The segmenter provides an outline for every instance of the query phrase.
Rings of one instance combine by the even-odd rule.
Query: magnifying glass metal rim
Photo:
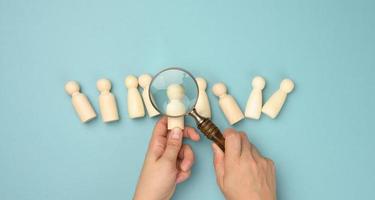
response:
[[[154,108],[160,113],[165,115],[169,117],[181,117],[186,115],[192,112],[197,104],[199,92],[198,84],[194,76],[188,71],[182,68],[178,67],[169,67],[157,73],[152,79],[150,83],[150,85],[148,89],[149,97],[149,99]],[[197,95],[195,99],[194,104],[190,107],[188,111],[181,115],[174,116],[170,116],[160,110],[152,98],[151,87],[155,79],[162,73],[170,70],[177,70],[181,71],[185,73],[192,78],[195,84],[196,92],[197,90]]]
[[[195,106],[196,106],[199,94],[199,90],[197,82],[194,76],[188,71],[182,68],[176,67],[171,67],[163,70],[156,74],[153,78],[148,89],[149,95],[150,100],[155,109],[161,113],[167,116],[167,114],[160,111],[158,107],[156,106],[154,101],[152,97],[151,88],[151,86],[156,78],[157,77],[162,73],[169,70],[178,70],[184,72],[190,76],[193,80],[195,84],[197,93],[197,96],[194,103],[188,111],[182,115],[178,116],[170,116],[168,117],[181,117],[187,115],[188,115],[192,116],[195,120],[197,124],[198,129],[210,140],[216,143],[224,153],[225,149],[225,139],[222,134],[218,127],[208,118],[203,117],[196,111]]]

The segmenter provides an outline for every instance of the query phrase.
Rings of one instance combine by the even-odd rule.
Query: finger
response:
[[[231,161],[239,159],[241,154],[241,136],[233,129],[228,129],[224,131],[225,143],[225,160]]]
[[[182,171],[189,171],[191,168],[195,160],[195,157],[193,152],[190,146],[186,144],[183,144],[179,153],[179,155],[178,157],[181,161],[179,166]]]
[[[224,130],[223,135],[225,137],[232,133],[233,132],[238,132],[234,129],[232,128],[228,128]]]
[[[241,140],[242,149],[241,156],[246,156],[244,157],[252,156],[252,145],[249,141],[246,134],[242,132],[240,132]]]
[[[170,131],[167,141],[166,148],[162,156],[162,158],[175,163],[181,147],[182,145],[182,130],[179,128],[175,128]]]
[[[150,141],[147,155],[148,159],[152,159],[155,160],[159,159],[162,155],[165,149],[167,141],[167,131],[168,133],[167,126],[167,118],[164,116],[157,122],[154,128],[152,136]]]
[[[167,123],[168,121],[166,116],[162,116],[156,124],[153,131],[153,137],[157,136],[161,136],[166,137],[167,135]]]
[[[214,164],[215,172],[218,184],[221,186],[222,186],[224,178],[224,154],[220,148],[214,143],[212,143],[212,148],[214,155]]]
[[[275,170],[274,163],[271,159],[265,158],[264,158],[266,161],[266,167],[267,165],[266,171],[267,175],[266,178],[268,183],[270,183],[270,186],[273,187],[273,185],[274,179],[273,181],[275,174]]]
[[[240,155],[249,156],[250,156],[255,159],[256,162],[258,162],[263,158],[262,156],[257,149],[255,145],[250,142],[246,134],[242,132],[241,131],[242,147],[242,154]]]
[[[254,158],[256,162],[260,162],[263,158],[264,159],[263,157],[259,152],[254,144],[251,144],[251,154],[253,158]]]
[[[195,129],[191,127],[185,127],[184,130],[184,137],[189,138],[194,141],[198,141],[200,140],[200,136],[197,132],[196,129]]]
[[[190,177],[191,173],[191,171],[183,172],[185,171],[181,171],[177,174],[176,183],[177,184],[181,183],[185,181]]]
[[[275,170],[275,166],[274,161],[268,158],[263,158],[266,160],[267,164],[268,170],[274,173]]]

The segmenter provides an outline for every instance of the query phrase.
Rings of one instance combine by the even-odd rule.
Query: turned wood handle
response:
[[[217,127],[210,119],[204,118],[202,122],[198,124],[198,127],[206,137],[217,144],[223,151],[224,153],[225,149],[225,140],[221,132]]]

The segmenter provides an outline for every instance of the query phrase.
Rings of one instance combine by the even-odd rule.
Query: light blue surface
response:
[[[375,2],[370,0],[351,0],[221,1],[94,1],[0,0],[0,200],[131,199],[155,119],[129,120],[126,110],[126,91],[122,79],[129,74],[155,73],[167,66],[183,66],[197,76],[203,76],[209,80],[209,96],[212,104],[214,120],[221,129],[228,125],[218,106],[218,102],[210,90],[214,82],[223,81],[228,85],[229,92],[237,99],[243,109],[250,91],[250,79],[256,75],[263,75],[267,81],[264,97],[268,98],[277,88],[282,78],[291,77],[296,82],[296,90],[290,95],[282,112],[275,121],[263,116],[260,121],[245,120],[234,127],[246,131],[253,142],[259,147],[260,151],[274,160],[277,166],[278,195],[280,200],[353,199],[375,199],[374,121],[375,103]],[[109,77],[114,83],[113,93],[117,96],[122,120],[118,123],[104,125],[99,118],[88,124],[81,124],[73,111],[69,98],[63,90],[65,82],[71,79],[78,80],[98,112],[96,80],[103,77]],[[211,148],[207,139],[192,145],[197,158],[191,179],[178,186],[174,199],[223,199],[214,179]]]

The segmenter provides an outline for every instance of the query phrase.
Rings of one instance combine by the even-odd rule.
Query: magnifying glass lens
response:
[[[209,119],[201,116],[194,108],[196,104],[198,96],[198,86],[194,77],[188,72],[180,68],[168,68],[158,73],[153,79],[149,88],[150,100],[154,107],[161,113],[170,117],[179,117],[188,114],[194,118],[197,124],[198,128],[206,137],[214,142],[225,152],[225,139],[215,124]]]
[[[194,107],[197,101],[198,93],[198,89],[197,84],[194,78],[187,72],[181,69],[171,68],[161,72],[155,76],[149,88],[151,101],[155,108],[161,113],[168,116],[175,117],[181,116],[186,114],[190,112]],[[178,109],[174,108],[171,109],[171,105],[173,106],[177,105]],[[170,112],[170,110],[174,110],[174,112]],[[171,104],[172,100],[174,102]]]

